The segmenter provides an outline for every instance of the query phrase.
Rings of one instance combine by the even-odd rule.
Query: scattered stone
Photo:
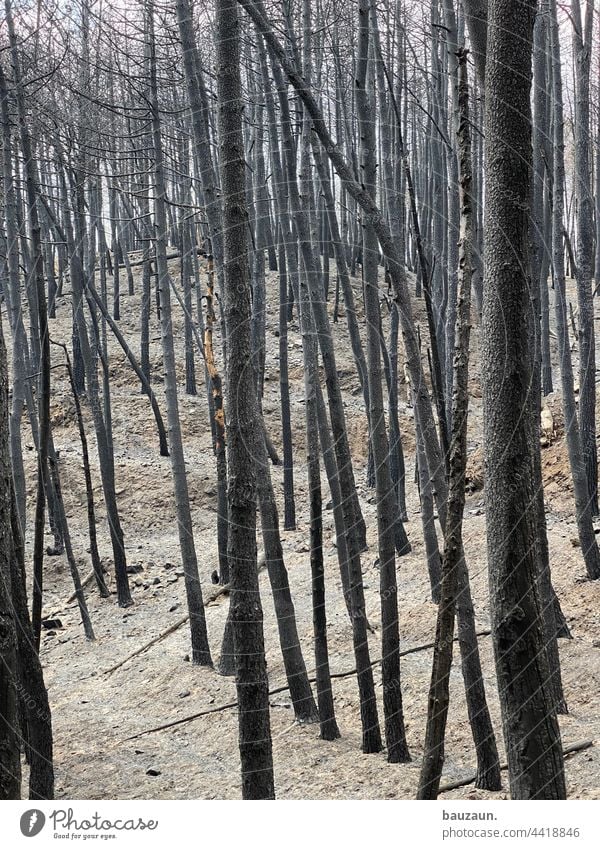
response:
[[[184,690],[178,694],[178,697],[183,699],[184,698],[189,697],[191,694],[192,693],[188,690]]]
[[[175,603],[169,608],[169,612],[173,612],[177,610],[179,608],[179,604],[177,603]]]
[[[59,629],[63,628],[62,621],[58,618],[53,618],[51,619],[43,619],[41,623],[43,629]]]
[[[148,768],[150,769],[146,770],[146,775],[153,777],[156,777],[161,775],[161,771],[154,768]]]
[[[189,662],[190,660],[190,656],[191,655],[187,654],[183,656],[184,663],[185,662]]]
[[[156,576],[153,580],[152,583],[153,585],[157,585],[161,584],[161,580],[160,577]]]

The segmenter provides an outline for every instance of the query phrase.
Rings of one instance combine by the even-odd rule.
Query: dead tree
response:
[[[228,444],[228,493],[229,521],[228,556],[232,583],[231,616],[235,655],[243,799],[274,798],[275,794],[262,614],[258,582],[256,543],[256,482],[255,461],[249,449],[255,424],[256,388],[253,370],[246,367],[250,357],[250,326],[251,312],[245,193],[245,169],[242,124],[243,106],[240,67],[240,25],[235,0],[219,0],[216,4],[216,45],[220,174],[224,200],[223,219],[225,318],[229,348],[227,360],[227,384],[230,388]]]
[[[485,80],[487,175],[485,241],[485,278],[482,325],[482,369],[486,487],[486,512],[491,615],[497,674],[512,798],[565,798],[564,770],[559,728],[549,683],[550,677],[544,642],[542,615],[536,585],[539,568],[535,544],[536,504],[532,488],[534,440],[533,413],[528,395],[533,367],[530,339],[529,217],[532,173],[531,148],[531,66],[536,1],[490,0],[488,11],[488,36]]]

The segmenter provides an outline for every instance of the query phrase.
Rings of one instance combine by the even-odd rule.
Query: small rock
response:
[[[154,777],[156,777],[161,775],[161,771],[154,768],[148,768],[150,769],[146,770],[146,775]]]
[[[192,693],[188,690],[181,691],[178,695],[179,698],[185,698],[190,696],[191,694]]]
[[[177,610],[179,608],[179,604],[175,603],[169,608],[169,612],[173,612]]]
[[[152,581],[153,585],[158,585],[162,582],[161,581],[160,577],[156,576]]]
[[[187,654],[183,656],[183,658],[184,662],[188,662],[190,661],[190,657],[189,654]]]
[[[61,620],[57,618],[50,619],[43,619],[41,623],[44,629],[61,629],[63,626]]]

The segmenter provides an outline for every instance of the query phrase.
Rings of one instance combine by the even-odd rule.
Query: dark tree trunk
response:
[[[367,351],[369,398],[369,424],[376,488],[382,641],[382,670],[383,700],[388,761],[394,763],[410,761],[404,725],[400,676],[399,635],[396,565],[395,560],[395,528],[397,519],[397,504],[389,469],[389,450],[384,413],[382,387],[379,292],[378,281],[378,247],[376,234],[367,219],[363,224],[363,271],[365,291],[365,315],[367,327]],[[374,117],[367,87],[368,71],[370,0],[359,0],[359,37],[355,87],[361,139],[361,166],[363,183],[374,196],[376,171]]]
[[[255,424],[256,396],[253,370],[246,367],[251,356],[250,339],[251,314],[245,195],[245,172],[242,126],[242,95],[240,69],[240,27],[236,1],[218,0],[216,6],[218,118],[221,184],[225,201],[223,215],[225,314],[229,350],[227,365],[227,385],[232,388],[229,413],[228,452],[229,481],[228,498],[230,528],[228,546],[232,591],[230,614],[234,641],[243,799],[263,799],[275,796],[262,611],[258,584],[256,542],[256,482],[255,461],[249,449]]]
[[[496,665],[512,797],[518,799],[565,799],[564,769],[559,729],[551,690],[540,603],[536,589],[539,566],[535,544],[536,502],[532,491],[534,439],[532,408],[528,395],[533,369],[532,352],[529,345],[531,321],[528,240],[532,172],[530,96],[533,30],[536,0],[489,0],[486,72],[486,177],[485,272],[482,329],[482,367],[487,533],[491,616]]]
[[[11,513],[11,468],[9,446],[8,371],[6,351],[2,328],[0,323],[0,800],[21,799],[21,768],[18,732],[19,721],[18,714],[17,639],[11,592],[11,555],[13,548]]]

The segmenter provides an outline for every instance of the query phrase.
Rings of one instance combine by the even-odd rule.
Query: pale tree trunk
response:
[[[564,258],[564,199],[565,195],[564,128],[560,39],[556,11],[556,0],[550,0],[551,6],[553,73],[553,103],[554,107],[553,136],[554,150],[552,247],[555,296],[556,329],[558,341],[562,396],[566,438],[574,492],[576,518],[580,545],[589,579],[600,579],[600,555],[594,531],[578,418],[569,335]]]
[[[596,436],[596,364],[593,297],[592,292],[594,228],[593,224],[594,208],[592,192],[590,166],[590,71],[595,0],[587,0],[585,16],[583,21],[579,0],[572,0],[573,39],[575,59],[575,165],[574,186],[577,209],[576,272],[578,307],[579,349],[579,425],[581,444],[587,479],[588,497],[593,515],[598,515],[598,466]]]
[[[165,383],[165,394],[169,427],[169,445],[175,496],[178,529],[190,623],[193,662],[201,665],[212,666],[193,531],[183,445],[179,415],[170,292],[170,278],[166,257],[166,242],[167,224],[165,210],[166,194],[160,122],[157,94],[157,67],[152,0],[149,0],[147,8],[147,43],[150,77],[150,102],[152,114],[152,127],[154,162],[154,189],[155,245],[161,309],[161,329]]]
[[[441,575],[440,603],[438,609],[433,663],[429,699],[424,756],[417,799],[437,799],[444,760],[444,740],[449,701],[449,683],[452,660],[455,612],[457,599],[459,566],[462,555],[462,527],[465,498],[465,474],[467,458],[467,432],[470,320],[472,272],[473,222],[472,205],[472,170],[467,67],[467,53],[463,50],[459,56],[458,108],[459,112],[458,136],[459,140],[461,215],[458,281],[459,285],[454,354],[454,379],[453,383],[451,440],[449,462],[449,486],[445,536]]]

